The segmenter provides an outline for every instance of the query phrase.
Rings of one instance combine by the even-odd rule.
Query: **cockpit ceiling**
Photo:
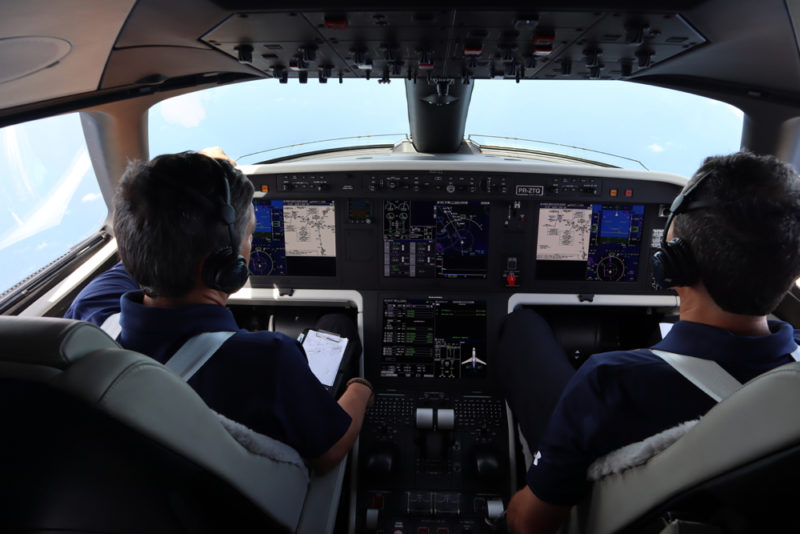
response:
[[[582,12],[536,11],[442,10],[341,12],[322,10],[286,13],[236,13],[202,37],[204,42],[275,78],[323,81],[340,77],[373,78],[388,82],[391,78],[469,80],[474,79],[617,79],[629,77],[659,63],[704,44],[707,40],[676,12],[635,14],[607,11]]]
[[[783,0],[690,0],[641,2],[632,0],[553,0],[541,2],[414,2],[390,0],[379,3],[282,3],[257,0],[74,0],[61,2],[34,0],[4,4],[0,11],[0,115],[12,120],[37,110],[70,104],[72,109],[159,91],[259,77],[315,83],[351,78],[371,79],[375,83],[406,79],[458,83],[479,79],[625,79],[669,86],[730,101],[736,98],[754,98],[797,107],[800,100],[800,57],[793,21],[798,20],[796,3]]]
[[[99,87],[109,53],[136,0],[76,0],[54,2],[50,0],[27,0],[18,2],[3,2],[0,11],[0,108],[7,108],[33,102],[93,91]],[[87,24],[91,25],[91,31],[87,31]]]

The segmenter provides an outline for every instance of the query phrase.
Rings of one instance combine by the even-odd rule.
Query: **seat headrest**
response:
[[[96,350],[118,346],[109,336],[93,324],[60,318],[35,318],[11,316],[0,316],[0,361],[40,365],[64,369],[79,358]]]

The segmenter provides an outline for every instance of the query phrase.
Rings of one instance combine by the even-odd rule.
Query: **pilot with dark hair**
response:
[[[800,333],[787,323],[767,319],[800,274],[800,179],[793,169],[773,157],[741,153],[706,160],[673,204],[661,248],[653,257],[654,271],[664,287],[674,287],[680,298],[680,319],[660,342],[650,348],[594,354],[575,372],[546,322],[531,310],[519,309],[508,316],[501,331],[498,355],[498,375],[508,403],[519,422],[523,436],[533,454],[526,478],[527,484],[512,497],[507,510],[507,525],[515,533],[555,532],[569,511],[588,491],[587,470],[592,462],[608,453],[702,416],[717,402],[657,354],[677,354],[713,361],[740,383],[800,357],[797,343]]]
[[[321,473],[335,466],[350,450],[360,430],[366,409],[373,399],[371,385],[364,379],[351,379],[337,402],[313,375],[299,342],[285,335],[267,331],[251,332],[239,328],[226,304],[230,294],[241,288],[247,280],[252,234],[256,223],[252,202],[254,190],[251,182],[218,151],[208,155],[192,152],[158,156],[148,163],[131,164],[122,179],[115,199],[114,230],[122,263],[94,279],[79,295],[66,316],[101,323],[121,301],[119,342],[123,347],[143,353],[165,363],[192,337],[205,332],[234,332],[188,382],[213,410],[254,430],[291,445]],[[362,348],[353,322],[343,316],[327,316],[316,326],[348,337],[348,351],[357,358]]]

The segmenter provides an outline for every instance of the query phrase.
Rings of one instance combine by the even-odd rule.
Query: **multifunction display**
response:
[[[543,203],[539,209],[536,256],[536,278],[541,280],[610,281],[634,282],[637,278],[645,207],[641,205]]]
[[[250,272],[255,275],[284,276],[334,276],[336,272],[336,236],[335,207],[333,201],[274,200],[256,199],[254,205],[256,224],[253,236],[250,264]]]
[[[379,373],[382,378],[412,378],[435,379],[481,378],[486,376],[487,359],[486,346],[486,303],[482,301],[429,299],[385,299],[383,314],[383,339]]]
[[[464,201],[384,201],[384,277],[436,278],[486,278],[488,269],[489,216],[490,208],[489,202]]]

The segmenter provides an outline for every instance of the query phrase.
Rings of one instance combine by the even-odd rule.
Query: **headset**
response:
[[[230,202],[230,184],[222,164],[214,158],[208,158],[216,163],[220,170],[224,187],[224,196],[219,215],[223,222],[227,225],[230,241],[230,245],[221,248],[212,253],[204,262],[201,277],[206,286],[230,294],[239,290],[247,281],[249,274],[248,265],[244,258],[239,254],[240,244],[235,242],[234,226],[236,214]]]
[[[691,286],[699,280],[699,272],[695,258],[688,242],[680,238],[674,238],[667,243],[666,239],[668,230],[675,216],[680,213],[685,213],[692,210],[710,207],[714,205],[714,201],[691,201],[690,197],[703,181],[715,173],[713,171],[707,171],[698,177],[691,186],[676,197],[671,206],[661,239],[660,247],[655,251],[652,257],[653,272],[656,283],[662,288],[666,288],[678,286]]]

